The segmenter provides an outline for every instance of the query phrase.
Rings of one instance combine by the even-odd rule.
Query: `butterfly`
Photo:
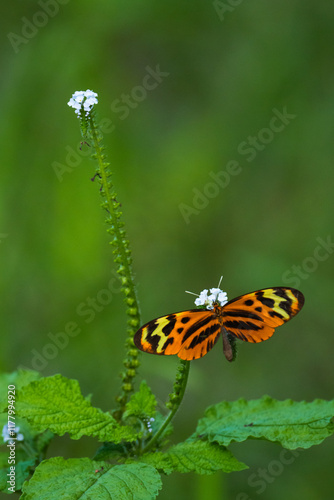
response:
[[[175,355],[184,360],[192,360],[200,358],[207,354],[217,342],[220,335],[222,335],[224,355],[229,362],[235,358],[235,339],[239,339],[247,342],[256,343],[267,340],[273,335],[275,328],[290,320],[300,311],[304,304],[304,297],[302,293],[294,288],[280,287],[272,287],[251,292],[228,301],[226,293],[217,288],[211,290],[211,295],[207,296],[208,290],[203,290],[194,303],[207,306],[205,309],[193,309],[169,314],[150,321],[141,327],[134,336],[134,342],[137,348],[148,353],[160,355]]]

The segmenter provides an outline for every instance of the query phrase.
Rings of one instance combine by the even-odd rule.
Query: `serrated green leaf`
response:
[[[138,392],[134,393],[131,397],[129,401],[126,406],[126,410],[124,414],[124,418],[131,416],[135,416],[141,418],[149,418],[155,416],[157,402],[155,397],[152,392],[150,388],[145,381],[142,381]]]
[[[152,465],[156,468],[163,471],[167,474],[176,471],[182,473],[194,472],[198,474],[212,474],[217,471],[230,472],[243,470],[249,468],[244,463],[240,462],[234,457],[230,451],[223,447],[216,444],[198,440],[196,441],[186,441],[171,447],[165,452],[147,453],[141,457],[141,461]]]
[[[78,439],[85,435],[97,437],[99,441],[111,441],[117,444],[123,440],[134,441],[138,436],[130,426],[121,426],[110,414],[92,406],[90,402],[82,396],[78,381],[67,379],[58,374],[31,383],[18,392],[17,407],[21,416],[25,417],[32,426],[39,431],[49,430],[61,436],[68,432],[73,439]]]
[[[0,413],[7,409],[8,403],[8,385],[15,385],[15,392],[31,382],[40,378],[40,374],[38,372],[29,370],[20,370],[10,373],[5,373],[0,375]]]
[[[241,399],[234,402],[223,402],[208,408],[204,417],[198,423],[195,435],[213,442],[227,446],[233,441],[240,442],[249,438],[266,439],[270,441],[279,442],[286,449],[307,448],[320,443],[327,437],[334,433],[334,427],[331,421],[334,414],[334,401],[315,400],[311,402],[295,402],[291,400],[278,401],[265,396],[261,399],[248,401]]]
[[[150,500],[156,497],[161,486],[161,479],[157,471],[150,465],[139,463],[112,466],[105,462],[94,462],[87,458],[65,460],[61,457],[56,457],[42,462],[37,468],[32,478],[24,484],[21,500],[73,500],[77,499],[84,500],[131,500]]]

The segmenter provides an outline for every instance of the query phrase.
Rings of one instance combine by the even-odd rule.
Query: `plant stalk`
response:
[[[95,126],[93,114],[89,115],[90,134],[95,152],[92,157],[98,161],[98,167],[96,171],[101,184],[101,194],[103,201],[102,206],[108,213],[106,221],[109,226],[108,232],[114,236],[111,242],[114,248],[113,253],[115,262],[118,267],[117,272],[120,276],[122,288],[121,289],[125,297],[125,302],[127,305],[128,324],[126,344],[127,353],[123,363],[126,369],[120,375],[122,379],[121,393],[116,399],[118,403],[119,409],[114,415],[119,421],[121,419],[130,394],[133,390],[133,380],[136,375],[136,371],[139,365],[138,356],[139,352],[135,347],[133,341],[134,335],[141,324],[139,306],[137,298],[132,269],[132,261],[130,245],[124,229],[124,224],[121,218],[120,204],[117,200],[117,196],[111,178],[111,172],[109,167],[109,163],[105,162],[105,157],[101,143],[102,139],[99,132]]]

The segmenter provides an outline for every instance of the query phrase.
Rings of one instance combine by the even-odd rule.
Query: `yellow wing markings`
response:
[[[249,293],[232,300],[223,307],[223,324],[225,329],[231,334],[242,340],[255,343],[266,340],[272,336],[276,327],[288,321],[298,313],[303,306],[304,302],[304,296],[296,289],[281,287],[274,287]]]
[[[135,335],[134,340],[135,344],[139,349],[150,353],[170,355],[176,354],[182,359],[196,359],[203,356],[212,348],[220,333],[221,329],[221,325],[219,321],[215,316],[214,312],[210,310],[196,310],[184,311],[163,316],[149,322],[139,329]]]

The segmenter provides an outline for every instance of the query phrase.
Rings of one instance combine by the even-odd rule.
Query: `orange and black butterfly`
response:
[[[290,320],[300,311],[304,304],[304,297],[302,293],[294,288],[278,287],[273,287],[248,293],[233,299],[223,304],[217,300],[213,300],[209,309],[195,309],[169,314],[150,321],[140,328],[134,336],[134,342],[137,348],[146,352],[159,355],[175,355],[184,360],[193,360],[203,357],[215,344],[222,333],[223,348],[226,359],[232,361],[235,355],[235,338],[248,342],[257,343],[268,339],[273,335],[275,328]],[[211,289],[226,294],[218,289]]]

